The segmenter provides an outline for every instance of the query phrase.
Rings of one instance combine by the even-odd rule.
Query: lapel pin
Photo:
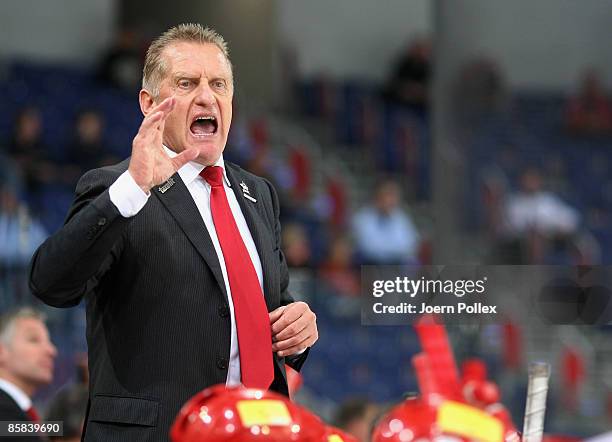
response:
[[[240,184],[241,187],[243,192],[243,196],[247,199],[255,203],[258,201],[250,195],[249,189],[247,185],[246,185],[244,181],[241,181]]]
[[[161,186],[158,188],[159,192],[164,193],[172,187],[175,183],[172,177],[171,177]]]

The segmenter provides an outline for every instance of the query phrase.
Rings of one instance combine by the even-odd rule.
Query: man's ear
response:
[[[141,110],[144,116],[148,115],[150,111],[156,104],[154,98],[149,91],[145,89],[141,89],[139,95],[139,102]]]

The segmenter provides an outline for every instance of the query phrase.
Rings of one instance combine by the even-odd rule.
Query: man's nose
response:
[[[46,349],[47,353],[49,353],[54,359],[57,355],[57,349],[51,341],[47,342]]]
[[[201,82],[198,88],[196,99],[196,103],[205,106],[209,106],[215,104],[215,97],[213,92],[209,84],[205,82]]]

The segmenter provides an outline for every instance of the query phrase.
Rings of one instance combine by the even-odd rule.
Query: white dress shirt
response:
[[[26,393],[14,384],[4,379],[0,378],[0,388],[8,394],[18,405],[21,409],[25,412],[32,407],[32,402]]]
[[[531,194],[520,192],[510,196],[505,207],[505,227],[507,232],[512,235],[523,235],[526,231],[533,230],[545,234],[571,234],[579,228],[580,216],[577,210],[566,203],[559,197],[551,192],[545,191],[539,191]]]
[[[218,257],[228,297],[231,323],[231,331],[230,354],[226,386],[240,385],[240,363],[238,342],[233,302],[225,262],[220,244],[214,226],[210,205],[211,186],[198,174],[205,168],[201,164],[194,162],[189,162],[178,170],[179,175],[189,191],[202,217],[211,239]],[[123,217],[130,217],[136,215],[146,203],[150,195],[145,194],[132,178],[127,170],[110,186],[109,191],[111,201],[117,208]],[[263,292],[263,273],[260,259],[251,234],[234,192],[227,177],[222,155],[214,165],[223,167],[224,187],[230,208],[235,220],[244,243],[250,256]],[[166,151],[171,158],[178,155],[164,146]]]

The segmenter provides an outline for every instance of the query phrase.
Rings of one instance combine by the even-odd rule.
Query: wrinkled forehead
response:
[[[220,48],[215,43],[181,42],[176,42],[165,48],[162,54],[166,70],[166,77],[171,77],[179,73],[185,73],[193,75],[212,77],[232,78],[232,71],[230,63]]]

